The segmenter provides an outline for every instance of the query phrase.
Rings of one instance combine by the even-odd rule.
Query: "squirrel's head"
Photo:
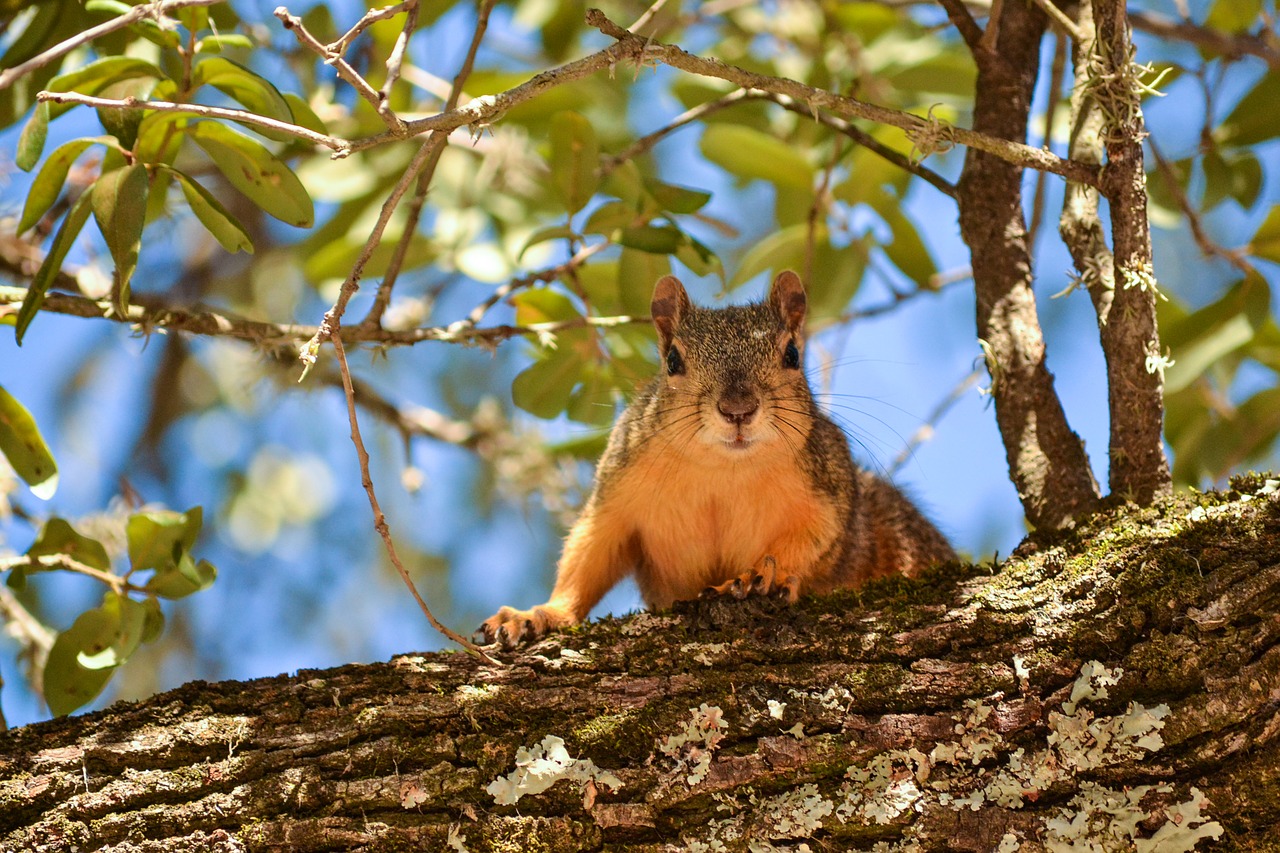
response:
[[[651,311],[659,339],[664,420],[670,429],[688,429],[699,441],[735,453],[779,440],[793,446],[803,443],[811,426],[811,395],[803,372],[804,326],[807,302],[803,284],[794,272],[784,271],[775,278],[765,302],[715,309],[694,307],[681,283],[671,275],[661,278],[654,289]]]

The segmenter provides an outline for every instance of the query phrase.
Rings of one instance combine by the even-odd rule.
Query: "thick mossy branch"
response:
[[[1111,509],[1075,531],[1030,541],[1000,567],[951,566],[914,581],[899,579],[789,607],[775,600],[694,602],[671,612],[605,620],[546,640],[497,668],[458,654],[427,654],[242,683],[195,683],[148,700],[0,735],[0,850],[191,850],[651,850],[779,848],[870,849],[879,841],[919,850],[1035,850],[1111,839],[1112,850],[1159,838],[1162,850],[1194,849],[1197,840],[1218,837],[1217,850],[1254,850],[1280,843],[1280,504],[1275,485],[1253,477],[1224,495],[1187,495],[1145,510]]]

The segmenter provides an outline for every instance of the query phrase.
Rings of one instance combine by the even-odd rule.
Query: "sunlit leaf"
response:
[[[196,43],[196,53],[217,53],[229,48],[250,49],[254,48],[254,42],[245,35],[234,33],[228,34],[215,34],[201,38]]]
[[[932,278],[937,272],[936,266],[928,249],[913,223],[896,207],[890,210],[885,222],[892,230],[892,241],[880,247],[898,269],[921,288],[929,288]]]
[[[1280,204],[1273,206],[1262,224],[1255,233],[1250,243],[1250,253],[1260,258],[1275,262],[1280,262]]]
[[[305,188],[290,168],[259,143],[216,122],[203,121],[192,127],[188,134],[210,157],[229,182],[267,213],[288,224],[300,227],[310,227],[314,220],[314,206]]]
[[[161,570],[174,566],[182,554],[190,550],[199,534],[202,524],[202,508],[197,506],[184,513],[171,510],[154,510],[132,514],[126,522],[127,548],[133,572],[151,569]]]
[[[692,214],[703,208],[712,198],[711,193],[669,184],[654,182],[647,185],[646,189],[656,201],[662,210],[678,214]]]
[[[292,124],[294,120],[289,104],[273,84],[249,69],[223,56],[213,55],[201,58],[195,65],[192,74],[192,88],[210,85],[222,92],[250,111],[261,116]]]
[[[55,77],[46,88],[53,92],[75,92],[86,95],[97,95],[109,84],[127,78],[142,77],[165,78],[165,74],[154,64],[134,57],[110,56],[96,61],[75,71]],[[51,117],[55,118],[73,107],[69,104],[50,104]]]
[[[252,254],[253,245],[250,237],[243,225],[206,189],[189,176],[177,170],[169,169],[168,173],[175,177],[188,204],[197,218],[228,253],[242,251]]]
[[[217,575],[216,568],[206,560],[195,561],[189,553],[183,552],[177,560],[165,568],[157,570],[145,587],[148,592],[169,599],[179,599],[206,589],[215,582]]]
[[[574,238],[579,237],[570,227],[563,225],[543,228],[533,233],[525,243],[518,254],[517,259],[522,258],[529,248],[542,243],[554,240]]]
[[[0,387],[0,450],[19,477],[25,482],[38,497],[47,500],[55,493],[58,482],[58,470],[52,455],[29,411],[1,385]]]
[[[110,560],[105,547],[100,541],[80,534],[64,519],[55,517],[48,520],[42,527],[37,539],[27,551],[27,556],[33,557],[59,555],[66,555],[84,565],[104,571],[110,571]]]
[[[755,244],[742,258],[738,268],[729,281],[729,288],[733,290],[763,272],[769,271],[775,273],[785,269],[801,269],[803,265],[809,232],[807,224],[791,226],[769,234]],[[819,234],[817,239],[823,239],[825,235]]]
[[[614,200],[604,203],[591,213],[583,230],[588,234],[595,234],[608,236],[617,230],[635,225],[638,215],[634,207],[626,202]]]
[[[620,245],[648,253],[666,255],[675,253],[686,239],[684,234],[677,228],[670,226],[643,226],[622,229],[615,238]]]
[[[579,312],[570,299],[561,292],[548,288],[533,288],[520,293],[510,300],[516,305],[516,324],[523,326],[539,323],[572,320],[581,316]]]
[[[1214,136],[1222,144],[1241,146],[1249,146],[1280,135],[1280,114],[1273,108],[1280,100],[1280,74],[1266,74],[1244,97],[1215,131]]]
[[[512,384],[512,397],[516,405],[525,411],[544,419],[554,418],[563,412],[568,404],[572,393],[581,378],[584,366],[583,361],[568,347],[562,346],[535,362],[515,377]]]

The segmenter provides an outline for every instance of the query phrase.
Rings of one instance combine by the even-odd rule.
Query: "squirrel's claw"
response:
[[[740,600],[752,595],[770,595],[785,596],[791,604],[799,599],[801,585],[800,580],[795,574],[779,579],[776,561],[771,555],[762,560],[760,568],[729,579],[723,583],[706,587],[699,597],[706,598],[728,595]]]
[[[551,630],[573,624],[572,618],[547,605],[541,605],[528,610],[518,610],[505,605],[498,612],[487,620],[475,631],[474,640],[483,645],[498,643],[509,650],[526,643],[539,640]]]

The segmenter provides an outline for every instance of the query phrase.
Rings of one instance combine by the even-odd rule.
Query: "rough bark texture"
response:
[[[1093,5],[1097,34],[1091,84],[1107,120],[1104,136],[1107,153],[1103,184],[1110,203],[1116,290],[1109,315],[1100,328],[1102,344],[1107,359],[1110,419],[1110,491],[1144,504],[1171,490],[1171,478],[1162,438],[1163,398],[1163,368],[1156,363],[1161,356],[1155,309],[1157,283],[1153,271],[1142,142],[1146,135],[1125,5],[1121,0],[1096,0]]]
[[[970,148],[958,189],[962,239],[970,247],[977,300],[977,332],[986,347],[997,417],[1011,475],[1029,521],[1037,528],[1054,529],[1095,506],[1099,493],[1081,442],[1069,427],[1045,362],[1045,348],[1036,310],[1021,191],[1022,170],[998,158]],[[995,52],[986,52],[979,44],[973,51],[978,68],[973,127],[983,132],[1019,142],[1025,141],[1028,115],[1039,64],[1039,48],[1045,25],[1044,15],[1030,2],[1008,2],[1001,4]]]
[[[225,684],[196,683],[138,703],[0,734],[0,850],[1262,850],[1280,845],[1280,500],[1257,477],[1235,483],[1238,492],[1187,497],[1151,509],[1115,511],[1056,541],[1026,545],[993,576],[988,568],[953,568],[917,581],[881,582],[861,594],[806,600],[792,610],[773,600],[685,605],[674,613],[609,620],[537,644],[506,667],[486,667],[461,653],[399,657],[388,663]],[[541,791],[532,776],[506,785],[506,801],[521,794],[514,806],[496,803],[522,749],[542,744],[560,761],[523,753],[527,770],[563,778]]]

